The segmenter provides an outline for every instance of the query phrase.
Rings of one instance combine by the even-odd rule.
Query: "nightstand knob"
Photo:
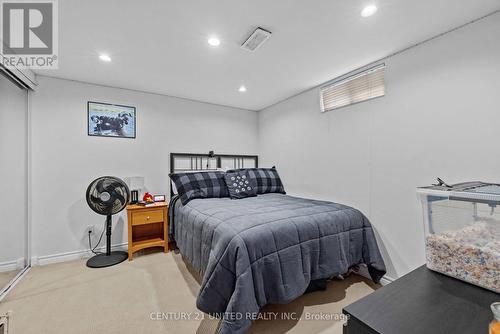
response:
[[[147,216],[147,220],[150,220],[150,216]]]

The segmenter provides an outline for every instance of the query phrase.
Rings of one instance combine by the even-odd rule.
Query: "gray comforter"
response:
[[[260,308],[269,303],[287,303],[303,294],[312,280],[323,279],[342,274],[355,264],[366,263],[373,281],[378,282],[385,273],[385,266],[377,245],[371,225],[365,216],[356,209],[336,203],[298,198],[280,194],[267,194],[233,201],[229,198],[195,199],[184,206],[178,201],[171,204],[171,231],[184,258],[204,275],[196,306],[206,313],[222,315],[223,320],[218,333],[244,333],[251,326],[251,319],[257,315]]]

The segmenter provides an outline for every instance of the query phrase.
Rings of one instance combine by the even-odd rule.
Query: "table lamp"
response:
[[[129,177],[125,178],[125,181],[129,187],[131,191],[131,197],[130,204],[134,204],[138,203],[139,199],[139,195],[140,191],[144,188],[144,177],[139,176],[135,176],[133,177]]]

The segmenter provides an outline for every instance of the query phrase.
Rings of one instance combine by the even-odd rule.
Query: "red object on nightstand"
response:
[[[153,202],[154,200],[153,201],[153,196],[148,192],[146,192],[143,197],[143,201],[146,202]]]

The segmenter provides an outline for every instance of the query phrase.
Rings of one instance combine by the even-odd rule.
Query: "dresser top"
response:
[[[126,206],[126,209],[129,210],[135,210],[146,209],[150,209],[160,207],[164,207],[168,206],[168,203],[166,202],[155,202],[154,205],[149,205],[147,206],[135,204],[130,204]]]
[[[344,312],[357,319],[376,332],[382,334],[420,333],[433,334],[453,333],[468,334],[488,333],[488,326],[493,318],[490,306],[493,302],[500,301],[500,294],[455,279],[432,271],[422,266],[397,280],[350,305],[344,308]]]

